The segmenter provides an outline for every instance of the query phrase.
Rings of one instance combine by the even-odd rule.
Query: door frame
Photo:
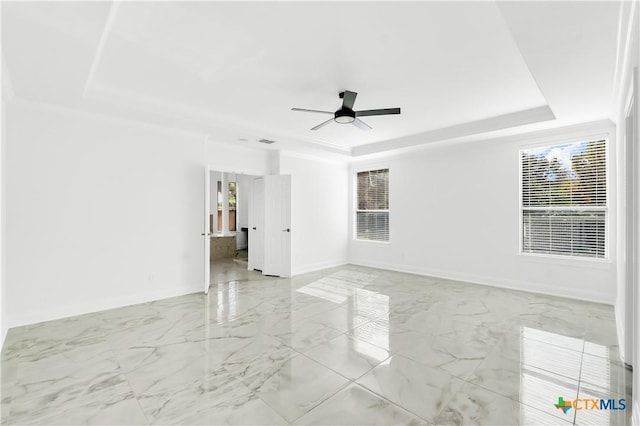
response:
[[[257,176],[263,176],[265,175],[264,171],[260,171],[242,168],[243,169],[232,169],[227,166],[210,165],[204,165],[205,175],[205,180],[204,187],[205,195],[204,199],[205,203],[203,212],[204,218],[203,222],[204,228],[202,235],[204,239],[204,293],[208,294],[210,283],[210,239],[211,237],[209,227],[211,192],[210,172],[217,172],[237,174]]]

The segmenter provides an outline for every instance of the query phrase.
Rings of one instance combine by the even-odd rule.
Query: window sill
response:
[[[390,245],[390,241],[385,241],[369,240],[365,240],[354,238],[353,237],[352,242],[360,244],[364,244],[385,245]]]
[[[574,267],[581,267],[599,269],[608,269],[612,267],[614,263],[612,259],[590,258],[582,258],[567,256],[527,253],[518,253],[517,256],[521,259],[528,262],[539,263],[562,265]]]

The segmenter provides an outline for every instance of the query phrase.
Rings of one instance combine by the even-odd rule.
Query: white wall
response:
[[[347,259],[347,242],[345,238],[348,231],[348,195],[347,190],[348,168],[346,164],[318,161],[286,153],[282,153],[279,162],[280,174],[292,174],[292,274],[298,274],[346,263]]]
[[[0,148],[0,349],[3,346],[9,327],[7,315],[6,278],[6,247],[5,243],[6,239],[6,161],[7,117],[6,112],[8,106],[14,97],[13,87],[5,59],[4,54],[1,54],[1,85],[0,89],[1,95]]]
[[[6,216],[5,211],[5,186],[6,182],[5,175],[6,170],[5,161],[6,156],[5,152],[6,142],[6,110],[9,100],[6,98],[7,94],[7,88],[5,87],[6,71],[3,59],[2,70],[3,74],[2,85],[2,89],[1,111],[2,117],[0,125],[1,126],[0,141],[0,334],[0,349],[2,348],[9,328],[7,318],[6,304],[5,253],[5,220]]]
[[[6,167],[4,163],[5,157],[5,127],[4,123],[6,123],[5,114],[6,105],[3,99],[2,104],[2,130],[0,150],[0,334],[0,349],[2,348],[8,331],[8,327],[6,307],[6,301],[5,258],[5,192],[4,187],[6,180],[4,175]]]
[[[613,303],[615,295],[615,264],[611,262],[592,262],[581,260],[555,260],[519,255],[519,150],[521,146],[540,141],[538,137],[531,139],[524,137],[462,144],[447,145],[377,161],[352,164],[350,181],[352,193],[355,170],[389,167],[390,193],[390,243],[362,242],[349,238],[349,258],[351,263],[366,265],[485,284],[609,303]],[[547,139],[558,141],[558,134],[567,134],[567,130],[543,133]],[[353,205],[351,205],[350,236],[353,237]],[[612,253],[615,259],[615,232]],[[572,128],[572,134],[581,132]],[[612,225],[615,230],[615,216]]]
[[[8,136],[7,144],[6,277],[9,325],[14,326],[193,292],[201,291],[204,277],[203,232],[204,190],[203,173],[206,164],[218,163],[230,167],[247,167],[266,173],[268,164],[266,151],[242,149],[207,141],[204,136],[133,123],[65,109],[14,101],[7,110]]]

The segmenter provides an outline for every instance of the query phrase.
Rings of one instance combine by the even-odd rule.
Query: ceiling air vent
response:
[[[271,144],[275,143],[275,141],[266,139],[262,139],[258,140],[258,142],[266,144]]]

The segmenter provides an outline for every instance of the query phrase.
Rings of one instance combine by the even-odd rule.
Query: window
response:
[[[521,216],[522,220],[521,237],[521,253],[529,253],[594,258],[605,258],[607,254],[607,179],[606,140],[591,141],[556,145],[522,150],[520,154],[521,168]]]
[[[389,210],[388,169],[381,169],[379,170],[365,171],[357,173],[357,198],[356,221],[356,238],[360,240],[389,241]]]

